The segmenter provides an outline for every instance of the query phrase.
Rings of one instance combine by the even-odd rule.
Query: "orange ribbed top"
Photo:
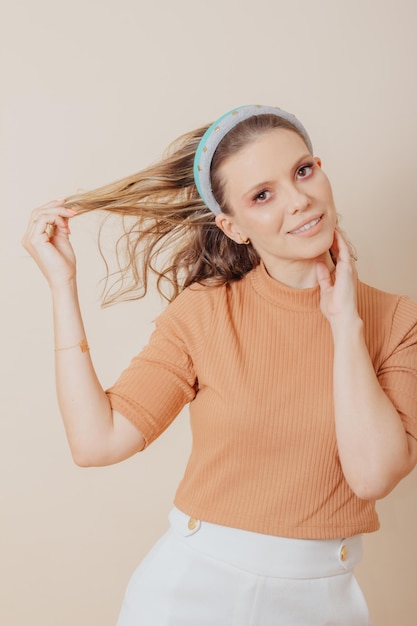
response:
[[[113,408],[131,420],[143,434],[147,445],[163,432],[185,404],[189,403],[193,441],[191,456],[175,498],[175,505],[187,514],[210,522],[263,533],[296,538],[340,538],[379,529],[374,503],[357,498],[346,483],[339,460],[335,434],[332,383],[333,344],[330,328],[319,307],[319,287],[300,290],[287,287],[269,277],[262,264],[241,280],[228,285],[213,287],[194,285],[184,291],[158,319],[148,346],[131,363],[108,393]],[[401,415],[405,429],[417,438],[417,304],[408,298],[385,293],[358,282],[358,304],[368,348],[381,385]]]

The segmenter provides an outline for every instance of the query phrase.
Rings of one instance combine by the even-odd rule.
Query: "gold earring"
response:
[[[248,245],[250,243],[250,239],[249,238],[243,239],[240,233],[239,232],[239,237],[242,244]]]

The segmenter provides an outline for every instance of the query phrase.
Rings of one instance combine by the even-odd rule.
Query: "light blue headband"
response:
[[[218,145],[231,129],[241,122],[253,116],[265,114],[272,114],[285,120],[290,122],[301,134],[305,140],[309,151],[313,153],[312,143],[304,127],[295,116],[277,107],[256,105],[248,105],[236,108],[228,112],[215,121],[207,130],[204,134],[199,144],[195,155],[194,164],[194,179],[199,195],[209,209],[216,215],[221,213],[221,208],[217,202],[212,192],[210,171],[213,157]]]

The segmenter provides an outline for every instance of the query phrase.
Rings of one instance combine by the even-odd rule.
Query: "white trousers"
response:
[[[340,540],[308,540],[290,539],[244,531],[195,520],[175,509],[170,514],[170,529],[154,547],[134,573],[128,585],[117,626],[371,626],[366,602],[353,573],[353,568],[361,559],[362,545],[361,536]]]

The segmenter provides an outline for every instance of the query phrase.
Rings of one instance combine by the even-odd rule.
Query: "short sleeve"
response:
[[[379,383],[396,408],[403,421],[406,431],[417,439],[417,303],[406,297],[401,297],[398,302],[392,322],[391,332],[388,344],[388,352],[377,372]]]
[[[165,430],[185,405],[194,398],[196,391],[196,378],[192,360],[184,340],[179,334],[175,322],[175,318],[168,309],[157,319],[155,329],[148,344],[139,355],[133,358],[130,364],[111,388],[107,392],[112,408],[124,415],[138,428],[145,440],[146,447]]]

